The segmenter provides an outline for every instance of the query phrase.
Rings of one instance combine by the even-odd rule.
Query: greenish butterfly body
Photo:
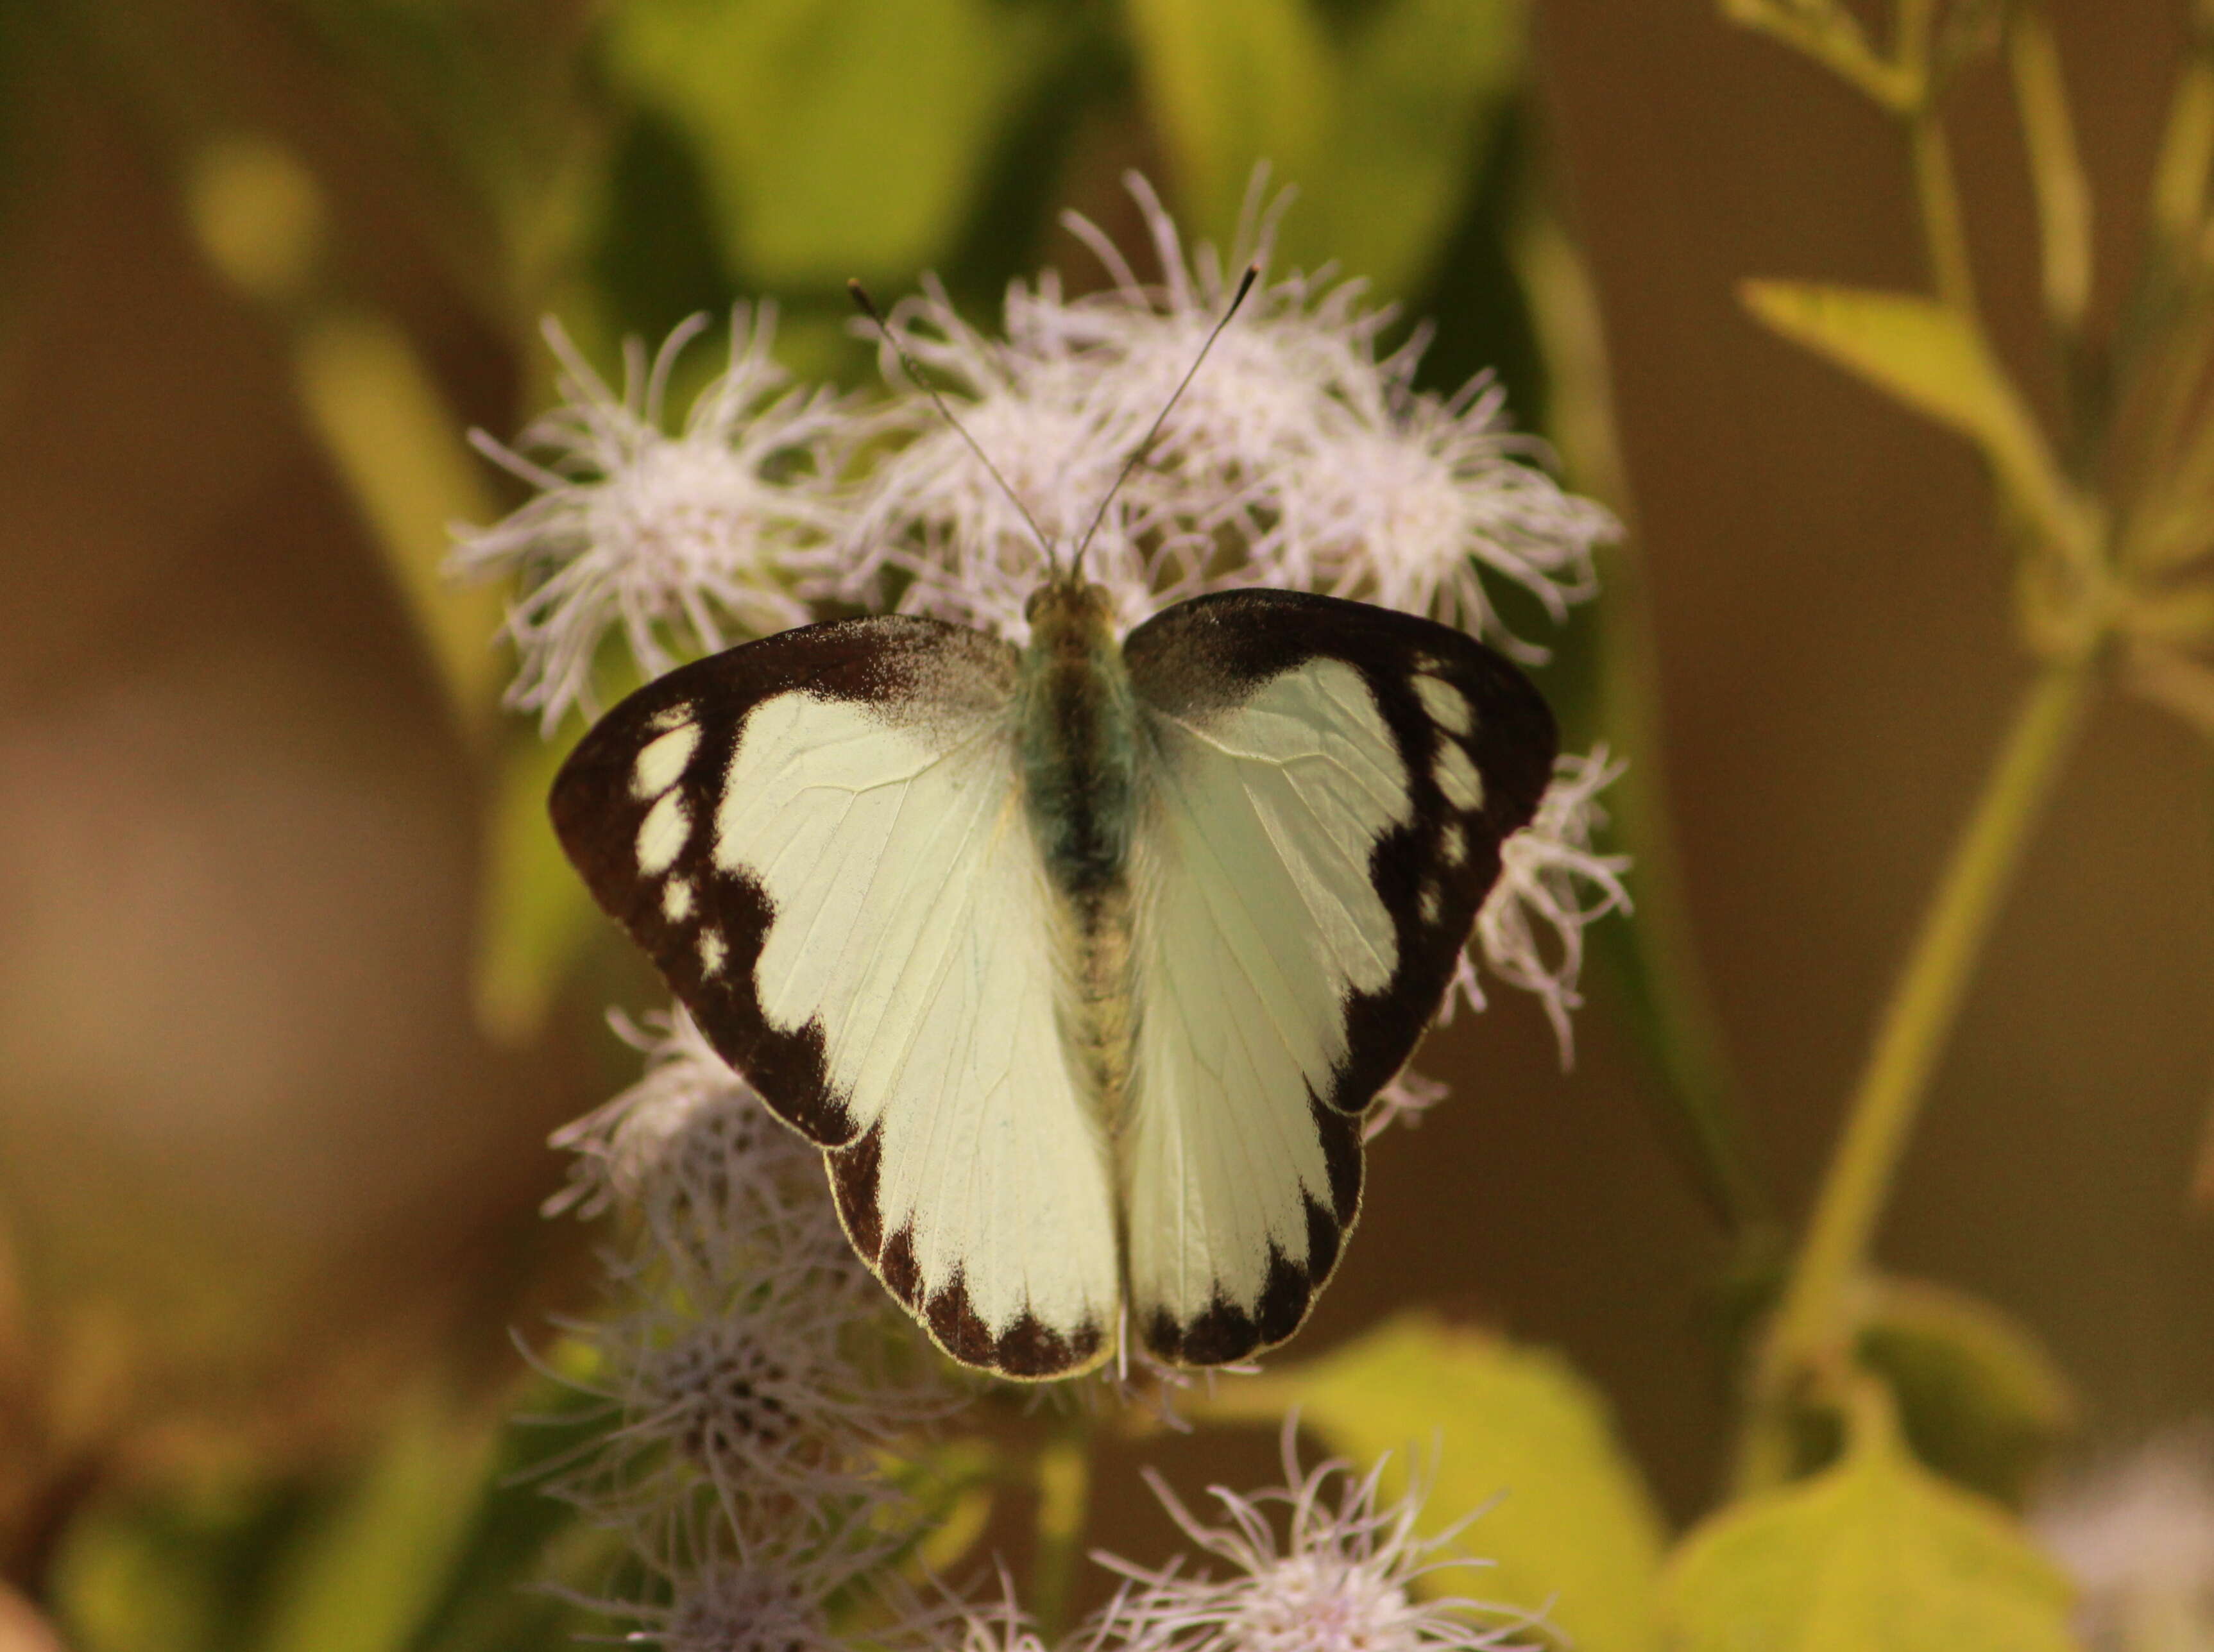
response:
[[[1530,820],[1551,770],[1556,734],[1542,699],[1507,661],[1450,627],[1355,602],[1259,589],[1179,602],[1118,638],[1105,591],[1058,572],[1031,598],[1027,646],[910,615],[832,621],[748,644],[669,674],[618,706],[582,741],[554,788],[556,830],[599,901],[651,955],[709,1040],[781,1118],[819,1146],[854,1248],[951,1355],[1025,1380],[1073,1375],[1111,1356],[1126,1326],[1159,1359],[1202,1367],[1241,1359],[1293,1334],[1335,1265],[1360,1209],[1362,1116],[1410,1053],[1448,987],[1508,835]]]

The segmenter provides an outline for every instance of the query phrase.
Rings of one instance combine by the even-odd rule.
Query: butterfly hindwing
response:
[[[1361,1114],[1404,1062],[1437,1007],[1498,868],[1501,841],[1531,818],[1550,775],[1556,738],[1550,712],[1519,671],[1462,633],[1389,609],[1297,593],[1257,590],[1206,597],[1167,609],[1132,633],[1124,645],[1147,750],[1131,856],[1135,1043],[1119,1154],[1133,1323],[1154,1353],[1183,1364],[1220,1364],[1280,1342],[1294,1332],[1334,1264],[1359,1208]]]
[[[1016,651],[979,633],[924,620],[885,616],[804,627],[680,669],[632,696],[588,735],[558,780],[552,806],[558,832],[600,902],[651,955],[717,1050],[747,1075],[774,1111],[826,1149],[841,1213],[856,1247],[950,1353],[970,1364],[1030,1378],[1067,1374],[1105,1357],[1120,1291],[1108,1147],[1094,1111],[1080,1099],[1060,1043],[1055,1006],[1064,970],[1049,890],[1024,813],[1010,722],[1018,674]]]

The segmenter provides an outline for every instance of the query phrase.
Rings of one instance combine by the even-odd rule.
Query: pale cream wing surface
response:
[[[1118,1167],[1127,1215],[1128,1279],[1135,1326],[1158,1353],[1190,1363],[1215,1363],[1288,1337],[1335,1258],[1358,1191],[1357,1121],[1325,1105],[1346,1049],[1349,997],[1384,990],[1399,964],[1394,918],[1371,881],[1371,857],[1380,837],[1410,818],[1414,806],[1401,750],[1359,670],[1341,660],[1314,657],[1282,672],[1235,704],[1177,713],[1146,710],[1144,780],[1132,849],[1136,1036]]]
[[[713,824],[715,865],[765,890],[774,915],[754,970],[761,1013],[774,1028],[820,1026],[826,1076],[857,1127],[856,1142],[833,1155],[834,1181],[856,1244],[958,1358],[992,1365],[999,1348],[1078,1368],[1108,1352],[1120,1293],[1110,1165],[1103,1133],[1073,1084],[1057,1027],[1056,993],[1067,966],[1053,901],[1024,816],[1006,716],[951,717],[793,691],[764,700],[744,718]]]

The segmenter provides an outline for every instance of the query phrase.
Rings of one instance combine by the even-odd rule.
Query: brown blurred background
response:
[[[486,771],[456,725],[391,572],[296,393],[284,319],[213,272],[181,205],[190,143],[231,126],[278,132],[318,177],[345,250],[345,290],[398,321],[461,420],[511,435],[542,393],[529,315],[560,284],[474,291],[456,272],[499,236],[441,172],[435,122],[274,0],[146,0],[12,26],[0,352],[0,1208],[21,1284],[5,1323],[17,1355],[69,1378],[95,1416],[147,1408],[341,1429],[365,1389],[434,1348],[505,1369],[508,1333],[583,1291],[572,1235],[533,1214],[561,1173],[545,1135],[624,1081],[622,1054],[595,1029],[606,970],[519,1047],[478,1031],[470,988]],[[1512,187],[1550,195],[1587,254],[1599,293],[1660,671],[1666,774],[1689,902],[1720,1028],[1782,1212],[1801,1210],[1890,976],[2025,676],[1985,480],[1972,454],[1746,321],[1733,284],[1766,274],[1911,288],[1923,281],[1901,139],[1827,76],[1691,0],[1550,0],[1538,7]],[[2199,1130],[2214,1094],[2214,801],[2205,741],[2140,705],[2102,704],[2001,924],[1881,1243],[1889,1264],[1986,1294],[2033,1325],[2082,1387],[2092,1436],[2122,1441],[2214,1402],[2214,1230],[2186,1198]],[[1509,989],[1439,1037],[1422,1063],[1457,1090],[1421,1127],[1379,1143],[1364,1231],[1309,1333],[1317,1348],[1418,1298],[1563,1348],[1603,1387],[1673,1511],[1697,1508],[1721,1461],[1726,1379],[1713,1334],[1726,1248],[1668,1155],[1656,1072],[1598,971],[1567,1076],[1536,1006]],[[2111,320],[2185,30],[2179,0],[2064,0],[2053,8],[2097,205],[2098,299]],[[2034,225],[2004,76],[1986,65],[1957,96],[1954,138],[1985,303],[2015,370],[2040,386]],[[1072,139],[1049,199],[1123,225],[1114,171],[1135,160],[1177,181],[1138,113]],[[483,10],[518,41],[547,108],[593,74],[572,46],[590,20],[522,2]],[[1087,263],[1043,227],[1003,259]],[[1117,1505],[1098,1535],[1113,1547],[1141,1516]],[[526,129],[508,164],[559,156]]]

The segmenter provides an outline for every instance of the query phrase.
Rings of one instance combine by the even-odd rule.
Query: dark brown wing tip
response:
[[[1112,1352],[1111,1343],[1097,1325],[1088,1321],[1065,1336],[1026,1312],[996,1337],[975,1313],[969,1303],[964,1281],[957,1276],[920,1306],[902,1296],[901,1300],[942,1352],[958,1363],[1006,1380],[1026,1383],[1061,1380],[1083,1375],[1102,1365]]]
[[[1085,1374],[1104,1364],[1114,1351],[1112,1340],[1090,1321],[1064,1335],[1026,1313],[996,1337],[972,1310],[963,1279],[957,1278],[925,1300],[910,1228],[904,1227],[885,1234],[877,1195],[881,1133],[875,1127],[846,1147],[825,1151],[825,1168],[842,1227],[856,1253],[895,1300],[915,1320],[941,1352],[960,1365],[1006,1380],[1028,1383],[1063,1380]]]
[[[1308,1195],[1304,1200],[1307,1233],[1307,1262],[1294,1263],[1277,1245],[1271,1244],[1269,1269],[1258,1301],[1248,1307],[1217,1294],[1206,1310],[1189,1322],[1180,1322],[1165,1307],[1157,1308],[1143,1325],[1143,1342],[1150,1353],[1171,1366],[1202,1369],[1235,1362],[1283,1345],[1301,1330],[1340,1258],[1351,1227]]]

